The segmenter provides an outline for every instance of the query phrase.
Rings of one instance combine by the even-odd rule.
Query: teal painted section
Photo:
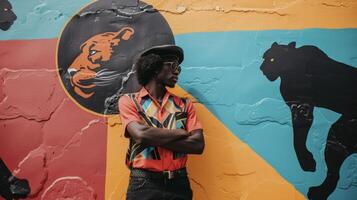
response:
[[[47,0],[9,0],[12,5],[14,13],[17,15],[17,19],[12,26],[8,31],[0,31],[0,40],[9,40],[32,39],[36,39],[55,38],[59,37],[62,29],[65,25],[68,20],[83,7],[93,1],[90,0],[63,0],[59,1]]]
[[[182,66],[182,71],[179,82],[180,86],[197,98],[229,128],[233,133],[260,155],[301,192],[306,195],[310,186],[320,185],[326,175],[326,166],[324,158],[324,151],[327,134],[331,124],[335,122],[340,115],[329,110],[321,108],[314,109],[314,122],[310,130],[307,143],[308,149],[312,152],[317,163],[317,172],[304,172],[299,164],[293,148],[292,128],[290,111],[283,100],[279,91],[280,81],[270,82],[262,73],[259,68],[262,62],[262,56],[265,51],[270,48],[272,43],[287,44],[292,41],[297,41],[297,47],[304,45],[313,45],[318,47],[326,53],[330,58],[357,67],[357,29],[341,29],[337,30],[319,29],[307,29],[291,31],[285,30],[261,31],[247,31],[200,33],[185,34],[176,36],[176,43],[185,49],[185,60]],[[355,153],[345,161],[340,172],[341,177],[336,189],[329,199],[334,200],[353,200],[357,195],[357,157]]]

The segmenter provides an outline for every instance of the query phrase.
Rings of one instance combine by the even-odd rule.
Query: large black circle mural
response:
[[[138,54],[145,49],[156,45],[171,44],[175,44],[173,34],[168,24],[161,14],[150,5],[139,1],[123,1],[101,0],[87,6],[78,13],[68,22],[60,36],[57,53],[57,66],[63,85],[70,96],[81,106],[96,113],[106,115],[113,114],[117,114],[117,101],[120,96],[125,93],[137,91],[140,87],[135,76],[133,65]]]

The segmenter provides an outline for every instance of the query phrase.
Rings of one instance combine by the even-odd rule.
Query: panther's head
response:
[[[13,11],[12,12],[12,7],[10,3],[6,0],[1,0],[0,3],[0,29],[5,31],[8,30],[17,18],[17,17]]]
[[[271,47],[271,48],[266,51],[263,56],[264,61],[263,62],[260,68],[263,73],[270,81],[274,81],[280,76],[289,71],[289,66],[291,66],[293,53],[296,49],[296,42],[292,42],[287,45],[279,45],[278,43],[274,42]]]
[[[80,46],[81,52],[74,60],[67,70],[67,71],[70,76],[70,81],[75,93],[83,98],[87,98],[91,97],[95,93],[92,89],[97,86],[95,82],[92,81],[96,78],[99,79],[103,76],[112,75],[107,73],[112,73],[101,69],[102,65],[110,60],[112,56],[113,52],[113,48],[119,45],[121,41],[125,41],[130,40],[134,33],[134,30],[130,27],[125,27],[116,32],[107,32],[95,35],[86,41]]]

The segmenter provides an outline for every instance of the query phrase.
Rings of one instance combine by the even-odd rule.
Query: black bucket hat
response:
[[[145,56],[151,54],[155,54],[160,56],[164,58],[166,57],[170,57],[173,55],[177,57],[178,59],[179,64],[183,62],[184,56],[183,50],[181,47],[174,45],[161,45],[157,46],[154,46],[148,49],[147,49],[140,54],[140,57]]]

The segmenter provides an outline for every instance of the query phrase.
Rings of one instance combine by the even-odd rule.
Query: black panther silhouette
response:
[[[12,12],[12,7],[8,0],[0,0],[0,29],[1,29],[5,31],[9,29],[13,23],[17,18],[13,11]]]
[[[306,140],[308,133],[313,121],[313,111],[314,107],[321,107],[329,109],[342,115],[331,127],[329,131],[324,153],[327,167],[327,176],[321,185],[309,188],[308,199],[319,200],[327,199],[330,194],[335,190],[339,177],[339,171],[342,164],[347,157],[352,154],[357,152],[357,68],[341,63],[330,58],[322,51],[318,48],[314,46],[303,46],[299,48],[295,47],[296,43],[292,42],[287,45],[280,45],[275,42],[263,55],[264,61],[260,68],[265,76],[271,81],[275,81],[279,76],[281,80],[280,91],[282,96],[291,111],[294,136],[294,146],[299,163],[303,170],[308,171],[315,171],[316,163],[311,153],[306,147]]]
[[[12,175],[10,171],[5,164],[1,158],[0,159],[0,195],[6,199],[7,200],[9,200],[21,198],[26,198],[29,193],[30,193],[30,189],[28,181],[24,179],[19,179]]]

